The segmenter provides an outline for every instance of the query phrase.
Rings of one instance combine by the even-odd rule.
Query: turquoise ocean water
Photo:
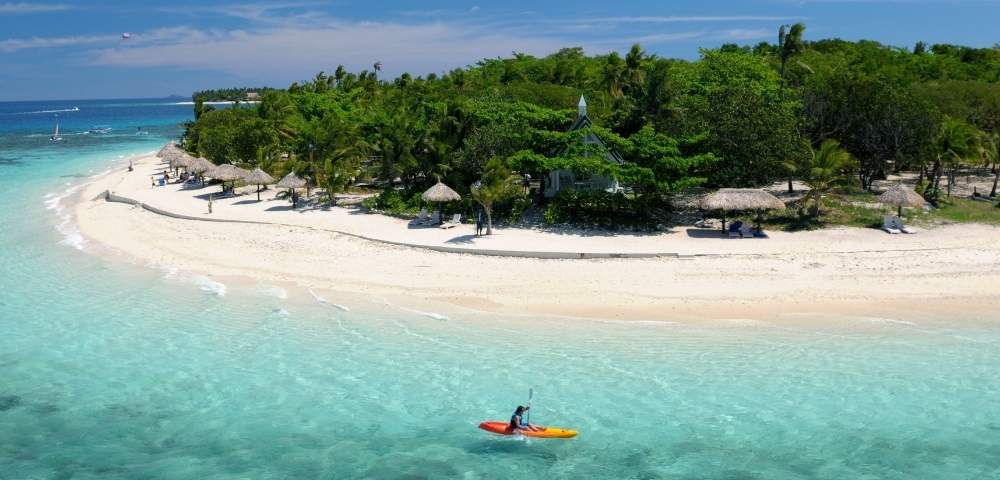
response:
[[[241,286],[177,279],[171,272],[92,255],[67,218],[65,195],[92,176],[120,164],[126,156],[155,150],[190,117],[190,107],[165,101],[28,102],[0,104],[0,363],[0,479],[98,478],[219,479],[461,478],[976,479],[1000,477],[1000,320],[982,317],[928,318],[803,317],[800,327],[767,319],[685,323],[491,317],[477,314],[436,317],[388,305],[342,310],[331,303],[359,307],[348,296],[321,303],[303,293],[250,284]],[[481,419],[506,419],[532,386],[536,389],[532,421],[581,430],[576,440],[548,441],[493,437],[474,428]],[[64,142],[48,142],[56,109],[59,113]],[[95,125],[111,125],[111,134],[79,134]]]

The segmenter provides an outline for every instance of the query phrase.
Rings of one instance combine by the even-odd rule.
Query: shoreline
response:
[[[157,159],[143,155],[132,174],[117,169],[83,186],[72,207],[79,233],[101,247],[97,255],[121,256],[138,264],[201,274],[208,278],[246,278],[253,282],[293,285],[309,289],[397,299],[396,304],[425,304],[504,315],[579,317],[612,320],[681,320],[732,318],[770,318],[783,311],[874,315],[905,311],[992,312],[1000,305],[1000,234],[1000,228],[977,225],[943,226],[903,239],[861,229],[838,229],[777,235],[781,240],[749,241],[658,237],[687,256],[674,258],[560,260],[478,256],[461,253],[445,253],[377,243],[318,228],[315,222],[348,214],[324,211],[302,212],[273,211],[280,224],[240,224],[171,219],[128,205],[90,200],[106,189],[126,196],[159,195],[159,204],[177,202],[179,210],[198,203],[183,203],[194,193],[150,189],[144,169],[155,168]],[[220,208],[247,216],[258,213],[244,205],[220,204]],[[649,236],[614,238],[624,244],[638,237],[639,243],[623,245],[634,250],[648,245]],[[364,220],[385,221],[381,215],[353,215]],[[871,238],[884,238],[880,244],[871,244]],[[571,233],[565,241],[576,241]]]

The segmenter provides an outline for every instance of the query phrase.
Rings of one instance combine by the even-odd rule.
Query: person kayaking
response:
[[[531,407],[518,406],[515,411],[510,420],[509,429],[511,431],[537,431],[537,429],[529,424],[523,421],[522,417],[524,413],[528,411]]]

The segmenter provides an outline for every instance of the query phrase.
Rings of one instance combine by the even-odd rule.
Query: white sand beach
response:
[[[995,309],[1000,303],[1000,227],[970,224],[941,226],[910,235],[889,235],[874,229],[840,228],[798,233],[770,232],[770,239],[727,239],[715,232],[691,227],[655,234],[603,234],[499,228],[492,237],[474,237],[474,226],[466,224],[450,230],[409,227],[408,221],[347,208],[291,209],[287,201],[274,198],[275,189],[264,192],[259,203],[253,187],[241,188],[241,196],[212,202],[213,213],[208,213],[207,193],[218,193],[218,185],[189,191],[176,184],[152,188],[149,176],[163,168],[158,158],[148,156],[135,160],[133,173],[119,169],[88,184],[74,212],[81,234],[111,251],[140,262],[213,276],[295,284],[307,288],[434,302],[505,314],[544,314],[622,319],[760,318],[775,312],[797,311],[878,313],[902,309],[957,308]],[[621,254],[664,254],[657,258],[549,259],[471,255],[395,245],[386,242],[464,249]],[[225,223],[171,218],[130,205],[93,199],[106,190],[173,213],[196,218],[266,223]]]

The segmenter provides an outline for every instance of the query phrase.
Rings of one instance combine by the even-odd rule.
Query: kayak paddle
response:
[[[530,426],[530,412],[531,404],[533,397],[533,388],[529,388],[528,413],[527,411],[527,413],[526,424]]]

